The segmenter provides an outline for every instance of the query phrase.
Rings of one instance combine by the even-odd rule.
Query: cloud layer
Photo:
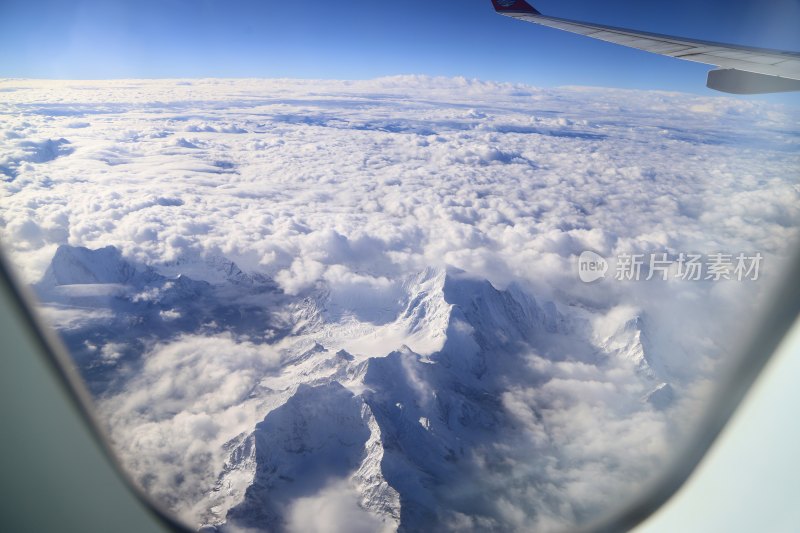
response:
[[[144,489],[158,500],[183,515],[193,514],[189,504],[198,500],[215,481],[222,464],[219,451],[230,438],[252,428],[259,419],[259,409],[251,394],[263,377],[278,367],[279,355],[268,346],[235,341],[230,335],[215,336],[185,336],[163,345],[159,345],[145,354],[143,364],[126,384],[126,390],[100,403],[101,416],[112,429],[113,444],[123,458],[126,466]]]
[[[437,324],[434,314],[401,317],[409,301],[409,281],[429,267],[456,269],[556,305],[542,315],[548,327],[573,338],[523,354],[528,371],[541,378],[538,383],[510,385],[497,400],[520,432],[502,446],[481,448],[475,464],[485,463],[485,486],[501,492],[487,516],[501,517],[504,526],[524,528],[534,515],[542,528],[581,521],[600,512],[621,491],[650,474],[671,450],[667,443],[686,429],[680,417],[698,407],[771,282],[776,279],[800,221],[800,111],[757,101],[704,96],[585,88],[546,89],[461,79],[426,78],[412,75],[366,81],[251,80],[49,82],[0,80],[0,239],[28,282],[39,281],[58,246],[115,247],[133,264],[148,264],[169,277],[181,273],[216,284],[226,278],[214,262],[228,257],[246,271],[271,278],[293,303],[275,311],[292,334],[271,345],[229,331],[182,333],[144,343],[136,371],[121,390],[110,391],[99,403],[121,455],[139,482],[165,503],[196,523],[224,511],[243,497],[249,476],[224,475],[230,449],[240,449],[254,426],[294,391],[277,377],[286,359],[349,349],[357,357],[385,355],[406,343],[424,358],[441,347],[445,333],[466,338],[476,331],[466,321]],[[608,258],[622,253],[761,252],[765,258],[760,282],[578,282],[575,258],[586,249]],[[337,479],[294,503],[287,518],[289,529],[319,530],[322,523],[334,524],[350,509],[365,529],[388,523],[365,511],[351,479]],[[108,320],[108,310],[48,306],[47,314],[65,330]],[[676,407],[661,411],[643,397],[662,377],[675,386]],[[492,527],[488,518],[450,515],[452,529]],[[124,359],[120,344],[90,347],[106,364]],[[500,456],[519,473],[515,483],[490,463]],[[160,322],[179,321],[186,317],[166,306],[158,315]],[[221,497],[223,511],[209,511],[208,502]],[[210,488],[224,481],[231,484],[209,497]],[[159,295],[142,292],[137,304]],[[540,502],[532,514],[524,502]]]

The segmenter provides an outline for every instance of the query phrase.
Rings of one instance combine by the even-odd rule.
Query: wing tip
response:
[[[763,94],[800,91],[800,80],[733,69],[715,69],[708,72],[707,87],[714,90],[732,94]]]
[[[521,13],[539,15],[540,13],[524,0],[492,0],[495,11],[499,13]]]

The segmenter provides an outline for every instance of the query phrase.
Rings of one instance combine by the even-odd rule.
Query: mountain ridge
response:
[[[129,389],[144,369],[137,360],[185,335],[207,335],[227,330],[257,346],[273,346],[280,355],[277,369],[259,377],[248,397],[257,417],[250,429],[229,435],[210,451],[222,467],[196,487],[201,499],[191,502],[195,521],[209,531],[234,531],[242,527],[257,531],[287,531],[296,506],[328,493],[333,485],[353,495],[359,509],[390,530],[514,530],[501,504],[503,472],[514,455],[504,447],[519,438],[520,418],[509,408],[509,393],[539,390],[560,379],[545,366],[629,364],[636,368],[639,409],[667,410],[678,392],[657,374],[640,317],[630,319],[598,345],[584,323],[565,314],[552,302],[541,304],[517,284],[499,290],[488,281],[451,267],[427,268],[400,281],[394,319],[370,322],[369,314],[331,314],[326,311],[331,290],[315,290],[293,297],[281,293],[269,279],[241,271],[234,263],[220,258],[203,265],[225,275],[225,281],[195,280],[178,271],[169,278],[151,267],[130,263],[113,246],[95,250],[61,246],[38,286],[46,305],[89,304],[110,309],[112,319],[63,333],[71,347],[116,342],[126,346],[123,356],[109,366],[98,356],[75,357],[96,396],[114,399],[144,392]],[[98,299],[58,291],[71,285],[110,285],[119,289]],[[514,485],[538,484],[542,471],[514,474]],[[254,300],[264,300],[249,319],[241,302]],[[540,417],[547,403],[526,406]],[[545,440],[535,453],[554,454]],[[533,521],[543,511],[534,506],[527,511]],[[263,328],[281,331],[264,336]]]

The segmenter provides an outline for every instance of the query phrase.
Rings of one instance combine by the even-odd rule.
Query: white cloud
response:
[[[688,412],[702,404],[717,370],[715,361],[737,345],[729,325],[746,323],[786,256],[800,221],[798,110],[760,102],[662,93],[580,88],[545,89],[472,80],[401,76],[367,81],[235,80],[71,82],[25,81],[26,88],[4,94],[0,114],[0,238],[28,281],[39,279],[58,245],[118,246],[126,257],[165,269],[188,257],[225,255],[246,270],[267,274],[290,296],[326,289],[328,318],[353,320],[350,337],[369,347],[367,334],[397,313],[401,279],[428,266],[453,265],[503,287],[514,281],[544,301],[552,299],[584,316],[600,344],[634,316],[648,317],[650,341],[683,387],[675,412]],[[530,513],[520,502],[558,502],[536,508],[538,524],[545,528],[596,512],[612,494],[596,490],[598,479],[623,489],[661,463],[669,437],[681,426],[665,413],[635,404],[645,390],[629,365],[531,356],[530,365],[548,379],[541,387],[508,389],[502,403],[524,429],[504,453],[516,468],[548,480],[539,486],[509,484],[487,471],[487,483],[506,491],[493,510],[508,524],[521,524]],[[273,406],[252,401],[250,394],[280,363],[276,350],[229,336],[189,335],[149,348],[131,374],[128,391],[105,398],[100,405],[127,466],[152,493],[193,520],[206,511],[193,507],[220,473],[223,442],[251,429]],[[623,252],[697,251],[764,252],[763,282],[751,284],[667,283],[579,283],[574,269],[577,255],[588,248],[608,257]],[[314,531],[325,519],[336,525],[342,505],[375,529],[349,488],[340,482],[296,503],[290,523],[300,530]],[[77,328],[95,315],[49,307],[46,314],[65,329]],[[454,515],[451,523],[476,528],[492,526],[473,517]],[[110,360],[119,359],[119,345],[96,346]],[[138,293],[138,302],[158,300],[158,290]],[[530,449],[541,451],[542,462],[529,461]],[[180,319],[174,311],[164,310],[164,321]]]
[[[227,457],[222,445],[243,432],[249,430],[264,416],[249,397],[261,379],[275,368],[280,360],[278,354],[268,346],[258,346],[246,341],[238,342],[229,335],[212,336],[185,336],[153,348],[145,353],[142,368],[136,368],[125,390],[100,401],[98,407],[109,428],[115,447],[123,463],[138,483],[157,499],[173,508],[182,516],[194,519],[196,511],[190,508],[214,482],[219,471]]]
[[[289,268],[278,272],[275,279],[286,293],[292,295],[296,295],[305,290],[314,286],[315,282],[321,278],[325,268],[323,264],[317,261],[303,257],[299,257],[294,260]]]
[[[338,480],[330,483],[313,496],[300,498],[293,503],[288,513],[288,523],[287,530],[291,533],[388,533],[396,530],[396,524],[382,519],[367,511],[359,505],[360,494],[345,480]]]

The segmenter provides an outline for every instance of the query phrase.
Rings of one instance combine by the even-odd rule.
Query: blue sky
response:
[[[469,77],[543,85],[592,85],[706,92],[703,86],[708,67],[643,53],[494,15],[490,0],[329,1],[219,0],[1,0],[0,5],[0,77],[74,78],[167,77],[289,77],[359,79],[406,73]],[[757,46],[800,50],[800,2],[794,0],[738,1],[657,0],[643,1],[603,0],[536,0],[532,4],[545,14],[670,34]]]

